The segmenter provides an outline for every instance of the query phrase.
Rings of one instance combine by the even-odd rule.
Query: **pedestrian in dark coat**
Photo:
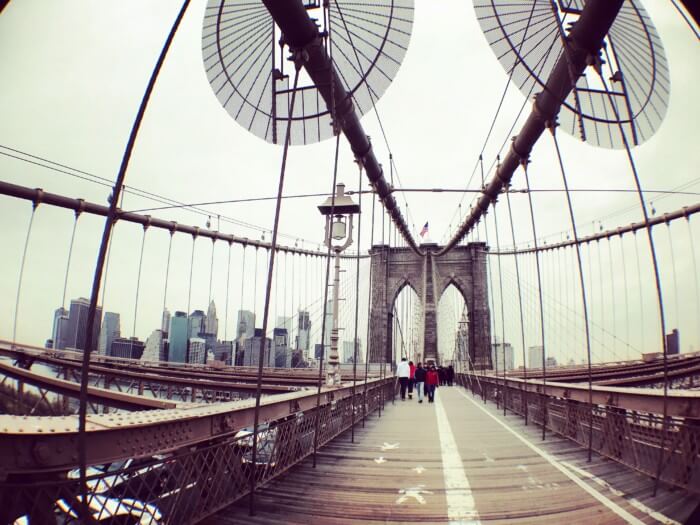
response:
[[[437,370],[433,364],[427,372],[426,377],[426,391],[428,398],[429,403],[434,403],[434,398],[435,390],[438,386],[439,382],[439,376]]]
[[[449,365],[446,372],[446,377],[448,386],[453,386],[454,376],[455,374],[453,365]]]
[[[423,402],[423,395],[426,377],[427,371],[423,368],[420,362],[416,367],[414,377],[415,383],[415,387],[417,394],[418,402],[421,403]]]

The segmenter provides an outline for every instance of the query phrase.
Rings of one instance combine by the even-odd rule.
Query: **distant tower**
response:
[[[168,332],[169,348],[168,361],[173,362],[178,362],[182,363],[186,362],[187,355],[188,327],[188,318],[185,312],[177,311],[171,318]]]
[[[167,334],[169,329],[171,317],[170,311],[166,308],[163,310],[161,326],[160,330],[166,334]]]
[[[208,335],[212,335],[216,339],[218,335],[218,319],[215,304],[213,300],[209,304],[208,310],[206,316],[204,333]]]
[[[300,310],[298,317],[298,325],[296,345],[296,349],[301,350],[305,359],[308,359],[310,347],[310,336],[311,324],[309,312],[305,310]]]
[[[105,312],[102,328],[100,332],[98,347],[98,353],[101,355],[111,355],[112,344],[115,339],[120,337],[120,314],[112,312]]]
[[[237,339],[243,338],[248,339],[253,337],[255,333],[255,315],[253,312],[245,310],[239,310],[238,316]]]
[[[89,300],[84,298],[71,300],[68,327],[68,333],[66,339],[66,347],[81,350],[85,350],[87,345],[86,336],[88,312],[90,304]],[[102,308],[97,306],[92,336],[93,348],[97,346],[101,320],[102,320]]]
[[[194,310],[190,315],[188,321],[188,337],[191,338],[193,337],[198,338],[204,333],[204,327],[206,316],[202,310]]]
[[[52,332],[53,348],[58,349],[65,349],[69,327],[69,311],[62,307],[55,310]]]

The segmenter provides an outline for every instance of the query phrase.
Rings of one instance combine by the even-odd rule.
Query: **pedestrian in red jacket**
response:
[[[439,378],[438,373],[434,365],[431,365],[427,372],[426,377],[426,383],[425,387],[428,398],[429,403],[434,403],[434,398],[435,390],[439,383]]]
[[[408,395],[409,399],[412,399],[413,390],[415,381],[415,373],[416,367],[413,362],[414,361],[409,361],[409,374],[408,391]]]

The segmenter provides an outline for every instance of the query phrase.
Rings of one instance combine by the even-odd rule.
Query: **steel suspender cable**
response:
[[[147,232],[148,226],[144,225],[143,229],[138,268],[134,308],[134,316],[132,330],[132,338],[136,338],[136,330],[137,320],[138,306],[141,276],[142,267],[146,236]]]
[[[629,318],[628,284],[627,279],[627,268],[625,256],[624,241],[624,237],[620,235],[620,249],[623,272],[622,270],[624,291],[625,315],[625,346],[626,344],[625,355],[626,359],[629,359],[630,341]]]
[[[546,356],[546,343],[545,332],[544,309],[540,263],[538,250],[534,254],[535,258],[539,305],[542,354],[543,395],[542,439],[544,440],[546,436],[546,430],[548,418],[548,410],[546,382],[547,377],[546,374],[547,369]],[[538,247],[534,210],[530,188],[527,160],[525,160],[523,166],[528,194],[528,198],[532,227],[534,247],[536,251]]]
[[[269,251],[269,259],[265,295],[265,302],[264,306],[259,358],[256,389],[252,447],[252,467],[250,471],[250,488],[249,511],[250,515],[254,514],[254,502],[257,474],[256,467],[257,463],[258,431],[262,381],[262,372],[266,346],[266,338],[269,311],[269,307],[278,234],[278,230],[286,167],[292,122],[291,117],[293,116],[300,68],[301,68],[301,53],[295,52],[295,75],[289,111],[290,119],[287,126],[286,135],[284,144],[273,227],[271,245]],[[268,353],[272,350],[268,348]]]
[[[695,325],[700,330],[700,286],[698,282],[700,278],[700,273],[698,272],[698,268],[695,251],[695,247],[693,239],[692,228],[690,222],[690,216],[686,214],[686,222],[690,247],[692,255],[694,274],[694,284],[696,299],[696,321]]]
[[[142,120],[157,78],[176,32],[189,4],[189,0],[185,0],[172,26],[150,78],[148,85],[141,101],[137,115],[133,123],[117,177],[113,188],[108,215],[106,219],[96,264],[86,325],[86,347],[83,353],[80,388],[78,450],[81,503],[81,515],[91,521],[91,513],[86,507],[88,491],[86,473],[86,434],[87,391],[88,385],[90,358],[93,345],[92,336],[98,299],[107,250],[113,227],[117,217],[117,203],[119,202],[128,166]]]
[[[69,247],[69,249],[64,279],[64,284],[61,304],[61,308],[65,311],[65,302],[67,290],[67,285],[68,281],[73,249],[76,230],[80,211],[76,209]],[[61,333],[63,325],[63,320],[62,317],[54,327],[55,333],[53,333],[54,339],[53,348],[57,349],[61,349],[61,342],[63,334]],[[64,315],[62,310],[61,314]]]
[[[520,273],[517,251],[515,252],[514,259],[518,299],[520,323],[523,364],[523,378],[525,382],[525,388],[521,394],[521,404],[526,426],[528,423],[528,404],[527,381],[527,368],[525,344],[524,323],[523,314],[522,297]],[[510,193],[506,192],[506,198],[510,227],[512,240],[514,248],[516,244],[515,238],[512,212],[509,194]],[[504,379],[505,377],[505,365],[504,367]]]
[[[499,256],[498,263],[499,295],[501,306],[501,321],[502,339],[501,343],[503,356],[505,356],[505,322],[503,289],[502,274],[501,260]],[[500,251],[500,238],[498,230],[497,213],[497,201],[494,201],[493,206],[494,228],[495,232],[497,251]],[[503,368],[503,386],[502,399],[504,416],[506,415],[507,403],[506,401],[507,393],[505,366]],[[498,379],[498,374],[497,357],[496,358],[496,376]],[[498,406],[499,399],[497,395],[496,401]]]
[[[33,224],[39,202],[38,201],[33,203],[32,209],[26,235],[20,266],[15,306],[13,325],[13,333],[12,337],[13,349],[16,343],[17,324],[19,315],[19,310],[21,291],[23,279],[24,269]]]
[[[171,260],[172,244],[173,237],[174,233],[174,230],[171,230],[170,233],[168,247],[168,253],[166,263],[166,267],[164,287],[163,296],[163,314],[167,306],[167,293],[168,289],[169,269]]]
[[[367,322],[366,350],[365,361],[365,380],[363,396],[363,427],[364,429],[367,413],[367,386],[369,363],[371,357],[370,350],[371,326],[372,322],[371,315],[372,293],[368,293]],[[372,248],[374,239],[375,209],[376,199],[373,193],[372,196],[372,209],[370,235],[370,249]],[[372,288],[372,271],[373,265],[370,258],[369,279],[368,285],[370,291]],[[358,244],[358,252],[359,250],[359,242]]]
[[[604,76],[598,71],[599,76],[618,124],[619,130],[629,162],[640,203],[640,207],[646,227],[648,241],[653,267],[657,296],[663,353],[663,375],[664,379],[663,394],[663,429],[661,446],[659,448],[659,457],[656,478],[654,488],[654,496],[657,491],[662,468],[664,445],[668,431],[667,421],[668,405],[668,356],[666,340],[666,327],[662,288],[654,240],[646,206],[640,180],[624,127],[620,118],[618,109]]]
[[[583,272],[583,267],[581,257],[581,250],[578,240],[579,238],[570,194],[568,190],[568,183],[554,124],[550,122],[548,126],[552,135],[565,191],[576,251],[583,309],[588,367],[588,401],[590,409],[589,419],[588,461],[590,462],[592,458],[593,413],[592,390],[592,378],[591,355],[590,333],[585,283]]]
[[[358,218],[357,252],[356,263],[356,278],[355,301],[354,331],[353,344],[353,374],[352,397],[351,430],[351,442],[354,442],[355,424],[356,385],[357,379],[358,338],[359,304],[360,261],[361,234],[362,216],[362,165],[358,163],[359,169],[359,179],[358,183],[359,193],[359,206],[360,212]]]
[[[227,331],[229,315],[229,303],[230,281],[231,252],[232,250],[232,242],[228,242],[228,247],[227,269],[226,282],[225,310],[224,319],[224,341],[228,341],[227,335]],[[234,351],[232,344],[232,355]]]
[[[680,312],[678,300],[678,292],[676,270],[676,266],[673,243],[672,236],[670,228],[670,223],[666,223],[669,242],[669,246],[671,254],[671,260],[673,281],[674,291],[674,299],[676,327],[679,328],[680,326],[680,318],[679,316]]]

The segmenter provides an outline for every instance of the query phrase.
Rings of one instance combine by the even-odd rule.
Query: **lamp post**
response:
[[[326,386],[333,386],[340,385],[341,381],[338,350],[338,333],[340,266],[340,253],[352,244],[353,215],[360,212],[360,207],[348,196],[344,192],[345,184],[339,183],[333,196],[328,197],[324,203],[318,207],[321,214],[325,216],[325,244],[334,252],[335,258],[333,295],[332,310],[332,326],[330,340],[330,351],[328,356],[326,372]]]

